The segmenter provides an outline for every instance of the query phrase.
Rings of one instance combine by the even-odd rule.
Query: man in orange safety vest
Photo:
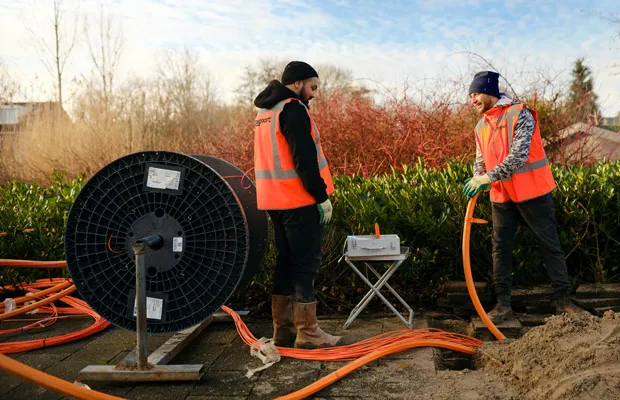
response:
[[[272,291],[272,315],[274,331],[273,338],[277,346],[287,346],[293,343],[296,348],[315,348],[336,346],[342,338],[325,333],[318,325],[316,314],[317,304],[314,294],[314,281],[320,264],[324,225],[331,220],[332,206],[329,195],[335,190],[326,157],[322,149],[320,133],[308,110],[310,100],[314,97],[319,85],[318,73],[308,63],[293,60],[284,70],[280,81],[274,80],[256,97],[254,103],[259,109],[255,122],[254,159],[258,209],[267,210],[274,227],[277,252]]]
[[[490,188],[490,197],[492,204],[493,234],[493,264],[494,288],[499,303],[487,314],[495,324],[513,317],[510,298],[513,244],[519,217],[530,227],[538,238],[544,261],[556,298],[556,313],[573,313],[585,312],[571,302],[571,288],[563,252],[558,236],[551,191],[556,187],[542,143],[537,112],[499,91],[499,73],[484,70],[475,75],[469,89],[470,102],[482,116],[475,128],[476,148],[476,158],[474,166],[474,176],[466,181],[463,191],[470,198],[482,190]]]

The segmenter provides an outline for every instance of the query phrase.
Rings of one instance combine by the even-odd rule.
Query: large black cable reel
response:
[[[260,266],[267,246],[268,220],[266,212],[257,210],[255,185],[241,170],[226,161],[206,155],[190,155],[161,151],[148,151],[128,155],[113,161],[94,175],[80,191],[70,211],[65,231],[65,250],[69,271],[80,295],[96,312],[116,326],[136,331],[135,303],[136,299],[136,258],[131,245],[144,238],[156,239],[145,255],[147,310],[147,333],[177,332],[201,323],[213,314],[238,290],[250,281]]]

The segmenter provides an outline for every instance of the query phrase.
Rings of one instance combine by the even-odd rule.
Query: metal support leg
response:
[[[357,267],[353,263],[350,259],[346,259],[347,264],[351,267],[370,289],[351,312],[349,317],[342,328],[346,329],[349,326],[376,295],[396,314],[410,330],[412,328],[413,316],[413,310],[391,286],[387,282],[390,278],[404,261],[406,257],[406,256],[393,261],[393,262],[382,276],[367,262],[363,260],[365,264],[379,280],[373,285]],[[409,318],[405,319],[401,313],[396,310],[380,291],[385,285],[390,291],[409,312]]]
[[[407,322],[402,316],[399,312],[398,315],[409,328],[412,329],[412,321],[414,313],[412,308],[405,301],[389,284],[386,279],[385,285],[391,292],[399,301],[409,312],[409,317]],[[374,273],[376,277],[380,277],[379,273],[369,264],[365,263],[366,266]],[[371,294],[371,298],[373,294],[374,296],[374,292],[370,291],[366,294]]]
[[[139,241],[132,246],[136,257],[136,320],[137,342],[137,365],[138,369],[143,370],[148,368],[148,364],[147,360],[148,354],[147,337],[146,333],[147,327],[146,302],[145,249],[147,245],[143,242]]]

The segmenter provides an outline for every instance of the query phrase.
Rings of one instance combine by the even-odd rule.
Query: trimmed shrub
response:
[[[452,279],[463,279],[461,249],[462,232],[467,200],[462,193],[462,182],[471,175],[472,165],[449,161],[444,167],[429,167],[420,159],[416,164],[383,175],[369,178],[361,176],[339,176],[334,179],[337,190],[333,196],[334,218],[328,227],[324,243],[323,262],[315,284],[321,296],[336,311],[356,303],[360,294],[368,289],[343,261],[339,262],[346,236],[352,234],[369,234],[374,232],[374,223],[378,222],[383,233],[394,233],[400,236],[401,244],[410,248],[410,256],[398,272],[398,278],[390,283],[414,304],[433,304],[443,283]],[[569,273],[574,282],[615,282],[620,280],[620,199],[615,188],[620,187],[620,162],[610,162],[588,167],[553,168],[558,188],[553,193],[561,243],[566,254]],[[0,186],[0,258],[59,260],[64,258],[63,233],[70,206],[85,181],[84,176],[70,181],[57,172],[48,187],[12,182]],[[517,228],[513,275],[514,284],[527,285],[549,283],[537,246],[537,240],[528,228],[522,225]],[[491,253],[491,224],[473,226],[471,240],[471,260],[475,280],[490,281],[492,268]],[[250,300],[253,304],[268,299],[275,248],[271,242],[264,266],[246,289],[235,296],[238,301]],[[14,270],[0,269],[3,284],[32,279],[61,271]],[[476,218],[491,220],[490,203],[486,194],[480,197],[475,213]]]

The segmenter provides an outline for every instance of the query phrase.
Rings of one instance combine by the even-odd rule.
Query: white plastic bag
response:
[[[24,305],[24,307],[37,302],[37,301],[35,298],[34,300],[30,300],[25,302]],[[27,314],[37,314],[39,311],[38,307],[26,313]],[[29,297],[34,296],[34,293],[30,292],[29,292],[24,296]]]
[[[251,355],[258,358],[262,361],[264,365],[260,367],[253,369],[248,368],[248,372],[246,374],[246,378],[251,378],[256,372],[261,371],[268,368],[274,364],[280,361],[281,357],[279,352],[272,340],[273,339],[263,337],[250,347],[250,351]]]
[[[73,381],[74,385],[90,390],[92,390],[88,385],[78,380]]]
[[[4,307],[5,305],[4,312],[5,314],[10,312],[16,309],[17,308],[16,304],[15,299],[11,298],[6,298],[4,302]]]

